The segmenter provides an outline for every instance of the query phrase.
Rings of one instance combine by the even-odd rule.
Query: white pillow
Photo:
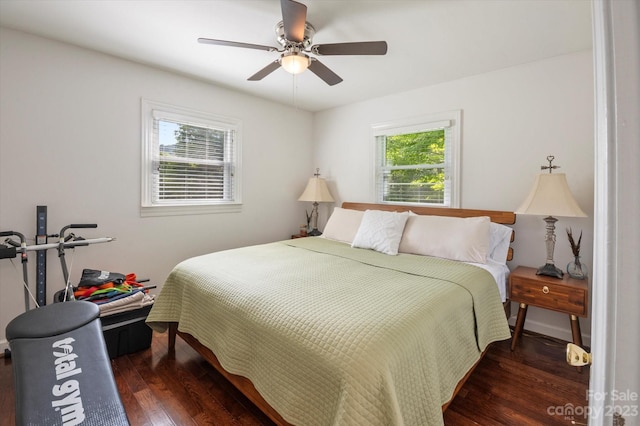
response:
[[[409,216],[399,247],[399,252],[438,257],[467,262],[486,263],[489,249],[490,235],[490,218],[485,216],[481,217],[462,218],[426,215]]]
[[[325,227],[322,237],[351,244],[361,224],[364,213],[364,211],[345,209],[336,206]]]
[[[488,255],[490,259],[491,259],[502,264],[506,264],[506,259],[510,243],[513,230],[509,227],[504,225],[491,222],[490,225],[490,243]]]
[[[405,225],[409,216],[408,212],[399,213],[375,210],[366,210],[359,228],[352,243],[352,247],[371,249],[390,255],[397,255],[399,245]]]

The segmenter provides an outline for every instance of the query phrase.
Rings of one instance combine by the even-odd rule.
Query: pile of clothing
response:
[[[89,269],[84,269],[78,287],[74,289],[74,295],[76,300],[81,300],[90,301],[98,305],[100,312],[100,316],[105,316],[137,309],[153,304],[155,297],[149,293],[149,289],[154,288],[156,286],[146,287],[137,279],[136,274],[132,273],[126,275],[112,272]]]

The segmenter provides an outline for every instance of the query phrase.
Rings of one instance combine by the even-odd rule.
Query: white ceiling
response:
[[[294,77],[280,68],[257,83],[246,79],[278,57],[276,52],[198,44],[197,37],[223,39],[278,47],[273,27],[282,19],[279,0],[235,0],[161,0],[0,0],[0,25],[58,40],[190,76],[225,87],[314,111],[417,88],[591,48],[591,2],[587,0],[415,0],[411,1],[319,0],[301,0],[308,8],[307,20],[317,29],[313,44],[377,40],[386,40],[389,46],[387,56],[325,56],[318,58],[345,80],[332,88],[309,71]]]

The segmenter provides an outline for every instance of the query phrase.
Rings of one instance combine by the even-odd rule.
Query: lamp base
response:
[[[309,231],[307,235],[310,236],[318,236],[322,235],[322,231],[321,233],[317,228],[312,229],[314,230]]]
[[[555,266],[555,265],[550,263],[546,263],[545,265],[538,268],[536,274],[538,275],[542,275],[555,277],[561,279],[563,278],[563,271]]]

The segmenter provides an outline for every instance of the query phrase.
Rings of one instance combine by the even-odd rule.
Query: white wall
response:
[[[304,204],[296,200],[314,170],[311,146],[302,142],[298,134],[312,134],[312,114],[303,111],[91,51],[6,29],[0,29],[0,230],[16,230],[32,238],[36,231],[36,205],[48,205],[48,233],[57,233],[62,226],[72,223],[98,223],[98,229],[77,232],[85,237],[114,236],[118,241],[67,251],[68,264],[72,269],[72,282],[77,282],[83,267],[137,274],[151,279],[151,283],[161,285],[173,266],[186,257],[227,248],[284,239],[297,232],[304,219]],[[140,97],[239,119],[243,122],[242,159],[242,213],[140,218]],[[4,343],[4,330],[9,320],[24,311],[20,259],[14,259],[15,269],[8,260],[0,260],[0,351]],[[64,285],[55,250],[48,252],[48,300]],[[32,289],[35,283],[35,255],[30,255],[29,268]],[[287,117],[286,132],[280,125],[282,117]]]
[[[371,136],[371,124],[451,110],[462,109],[461,207],[514,211],[525,198],[541,165],[545,165],[547,155],[554,155],[561,172],[565,172],[575,198],[590,218],[582,219],[559,218],[556,229],[557,239],[555,254],[556,264],[563,269],[572,258],[564,227],[572,227],[575,232],[583,231],[582,250],[584,260],[590,268],[593,236],[593,75],[591,50],[554,58],[329,110],[316,114],[314,122],[315,158],[328,180],[337,205],[344,201],[373,202],[373,140]],[[541,217],[518,216],[516,226],[515,256],[509,266],[524,265],[537,267],[545,263],[544,224]],[[568,316],[531,307],[524,328],[571,340]],[[585,343],[589,344],[590,322],[584,318],[581,322]],[[324,217],[330,212],[325,206]]]

